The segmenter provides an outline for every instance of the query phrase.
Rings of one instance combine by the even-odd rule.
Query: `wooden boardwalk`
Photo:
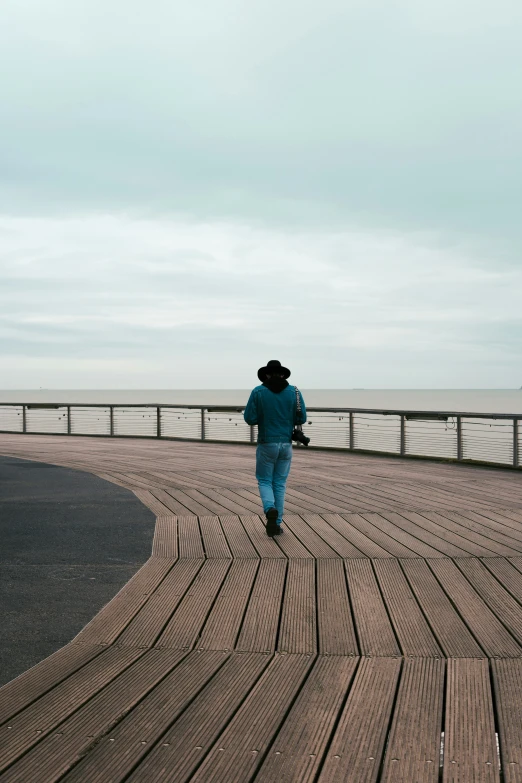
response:
[[[254,449],[245,446],[133,440],[1,435],[0,453],[89,471],[130,489],[158,516],[150,560],[71,643],[0,690],[0,782],[23,783],[81,782],[233,783],[289,781],[411,783],[485,783],[522,781],[522,474],[508,471],[339,453],[296,451],[288,492],[284,534],[272,540],[265,535],[254,477]]]

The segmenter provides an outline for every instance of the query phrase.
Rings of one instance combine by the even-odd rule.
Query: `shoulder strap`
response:
[[[301,403],[300,394],[298,389],[296,385],[294,388],[295,389],[296,403],[296,420],[300,415],[302,410]]]

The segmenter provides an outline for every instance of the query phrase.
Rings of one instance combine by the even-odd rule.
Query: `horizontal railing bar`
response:
[[[522,414],[426,411],[350,408],[330,408],[310,406],[308,410],[310,414],[306,429],[313,437],[312,448],[356,451],[366,453],[411,456],[507,466],[520,467],[519,431]],[[219,443],[252,443],[256,440],[255,429],[243,424],[240,418],[245,406],[228,405],[125,403],[27,403],[0,402],[0,432],[14,434],[76,435],[110,437],[153,438],[188,441],[197,440]],[[4,429],[10,423],[12,428]]]
[[[460,416],[467,419],[472,418],[497,419],[522,420],[522,413],[485,413],[454,411],[419,411],[408,409],[347,408],[339,407],[313,407],[306,407],[309,413],[323,412],[328,413],[339,413],[391,415],[409,417],[428,418],[438,420]],[[54,403],[0,402],[0,407],[21,407],[32,408],[41,410],[72,407],[77,408],[106,408],[110,407],[119,408],[150,408],[200,410],[204,410],[208,412],[221,412],[226,413],[243,411],[245,406],[224,406],[164,403],[76,403],[70,402]]]

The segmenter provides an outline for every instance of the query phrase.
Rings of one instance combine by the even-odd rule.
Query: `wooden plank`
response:
[[[441,539],[451,545],[455,546],[464,552],[463,556],[469,555],[478,556],[492,556],[493,554],[488,550],[486,551],[483,546],[477,544],[447,528],[442,526],[436,521],[428,516],[429,512],[422,511],[418,512],[413,512],[401,509],[400,513],[405,519],[410,521]]]
[[[261,560],[252,592],[247,607],[236,649],[240,651],[246,651],[269,652],[275,650],[286,575],[287,561],[282,559]]]
[[[481,657],[485,654],[461,617],[457,612],[424,560],[401,560],[401,565],[414,594],[426,617],[440,646],[447,657]]]
[[[371,561],[364,559],[348,559],[345,563],[349,589],[360,651],[362,655],[385,656],[399,656],[401,653],[373,571]]]
[[[111,483],[118,485],[125,488],[128,488],[128,482],[124,482],[116,477],[109,473],[103,472],[96,472],[95,476],[96,474],[100,478]]]
[[[103,652],[46,694],[10,720],[8,724],[3,725],[0,735],[0,773],[30,748],[45,737],[48,733],[135,661],[144,652],[134,649],[121,649],[113,647]]]
[[[280,655],[275,657],[225,731],[219,736],[212,749],[192,778],[193,783],[244,783],[253,777],[267,749],[310,668],[313,658],[305,655]]]
[[[345,518],[336,514],[322,514],[323,519],[357,549],[361,552],[363,556],[374,558],[381,557],[391,557],[388,551],[384,548],[380,546],[353,525]]]
[[[374,511],[381,510],[383,504],[377,500],[368,498],[367,494],[352,485],[344,484],[338,485],[332,484],[330,479],[330,483],[314,484],[313,489],[309,486],[306,494],[317,500],[321,506],[321,501],[331,501],[337,505],[339,511],[346,512]],[[306,488],[302,486],[298,486],[295,488],[303,492]]]
[[[131,488],[135,496],[157,516],[165,515],[163,516],[172,515],[172,510],[159,501],[149,490],[140,490],[133,487],[130,483],[126,485],[120,482],[120,486],[127,486],[127,488]]]
[[[137,476],[123,472],[119,472],[114,469],[111,471],[112,475],[120,481],[122,486],[125,486],[134,490],[141,489],[145,493],[151,492],[151,484]],[[144,493],[143,497],[148,497]],[[72,466],[74,463],[70,462]],[[67,464],[67,462],[63,464]]]
[[[219,503],[221,507],[225,509],[222,513],[244,514],[250,510],[250,504],[245,499],[240,503],[240,498],[232,496],[232,493],[226,493],[222,488],[216,489],[217,488],[212,489],[207,487],[203,487],[198,491],[205,497],[209,498],[217,503]]]
[[[388,511],[382,512],[382,516],[392,521],[395,525],[413,533],[416,537],[421,538],[446,556],[452,557],[465,556],[469,554],[468,550],[456,545],[449,540],[446,531],[442,530],[433,523],[430,523],[426,518],[415,512],[400,511],[400,513]]]
[[[368,482],[362,487],[351,487],[350,490],[352,509],[358,513],[372,512],[379,511],[391,508],[400,508],[406,505],[405,498],[405,493],[398,491],[394,485],[389,482],[380,481],[378,485]],[[416,505],[415,500],[407,504],[409,506]]]
[[[136,467],[126,467],[121,465],[119,466],[122,471],[122,476],[127,478],[132,484],[134,486],[148,490],[157,497],[156,491],[162,491],[159,487],[159,482],[153,479],[149,476],[143,476],[136,472]]]
[[[214,516],[203,516],[199,518],[199,524],[206,558],[219,558],[224,559],[233,557],[229,548],[218,517]]]
[[[285,559],[285,556],[272,537],[267,536],[265,525],[258,515],[241,515],[240,520],[257,552],[261,558],[280,559]]]
[[[436,523],[439,528],[458,535],[463,540],[467,540],[466,548],[472,555],[481,556],[506,555],[504,549],[491,540],[448,518],[437,512],[429,511],[423,512],[422,515]],[[510,554],[517,554],[514,550]]]
[[[464,529],[475,535],[476,539],[484,542],[484,546],[496,554],[504,556],[515,555],[520,553],[520,543],[509,537],[503,535],[459,513],[450,511],[445,511],[441,516],[455,523]]]
[[[522,547],[522,526],[514,524],[514,527],[507,526],[504,522],[498,521],[498,518],[494,511],[488,510],[482,510],[480,513],[469,510],[459,512],[458,517],[462,520],[470,520],[476,527],[481,532],[497,541],[515,549],[520,552]]]
[[[351,656],[358,655],[358,648],[350,604],[343,561],[338,560],[321,560],[317,562],[317,594],[318,636],[319,652],[324,655],[346,655]]]
[[[519,603],[522,603],[522,575],[509,560],[502,558],[484,558],[483,562],[486,567],[496,577],[506,590],[510,592]]]
[[[398,561],[389,559],[382,559],[374,562],[374,567],[384,600],[402,651],[404,656],[441,657],[442,652],[410,588]]]
[[[377,780],[384,751],[387,732],[401,666],[401,660],[390,658],[366,658],[361,660],[354,682],[349,694],[318,779],[318,783],[373,783]]]
[[[364,486],[357,486],[343,487],[330,484],[331,492],[349,492],[351,510],[356,513],[380,511],[387,508],[401,506],[402,495],[398,493],[393,493],[393,487],[390,482],[381,481],[377,484],[368,481]]]
[[[239,517],[235,515],[222,515],[220,519],[228,544],[234,558],[243,558],[258,559],[258,554],[240,521]]]
[[[204,505],[193,498],[188,494],[181,490],[171,488],[168,493],[174,500],[186,507],[188,513],[198,515],[212,515],[212,511],[210,507],[211,503]]]
[[[388,534],[384,532],[359,514],[342,514],[343,518],[362,533],[380,546],[390,555],[403,558],[410,557],[418,557],[417,553],[410,548],[404,545]]]
[[[211,514],[220,515],[229,513],[230,509],[216,501],[209,492],[204,494],[198,489],[185,489],[185,494],[194,500],[206,507],[208,507]]]
[[[290,485],[286,492],[288,499],[299,506],[299,511],[311,511],[317,513],[329,512],[338,513],[344,510],[344,505],[342,501],[334,502],[315,498],[310,494],[308,494],[306,489],[298,490]]]
[[[240,515],[247,513],[259,514],[260,510],[260,503],[259,499],[255,500],[244,497],[239,494],[233,486],[226,487],[220,487],[219,491],[221,495],[229,499],[244,509],[243,510],[234,512]]]
[[[339,556],[300,516],[289,514],[284,516],[284,523],[304,545],[313,557],[318,558],[338,558]]]
[[[316,593],[315,586],[315,563],[311,560],[290,560],[288,566],[278,643],[278,650],[283,653],[306,653],[311,654],[317,651]]]
[[[200,474],[205,480],[207,485],[216,486],[228,486],[235,484],[251,487],[256,487],[255,477],[250,474],[247,476],[242,476],[239,470],[235,469],[228,473],[227,472],[214,470],[201,471]]]
[[[401,677],[380,783],[438,783],[442,720],[445,664],[443,660],[434,658],[404,659]]]
[[[514,495],[509,488],[497,481],[486,484],[481,482],[480,487],[476,482],[468,481],[465,486],[466,491],[464,497],[460,491],[457,496],[463,506],[466,502],[469,509],[476,509],[480,508],[486,510],[490,507],[495,505],[512,504],[515,506],[519,504],[519,498]],[[439,492],[442,488],[439,483]],[[454,495],[455,491],[451,493]]]
[[[152,470],[146,471],[137,470],[133,469],[132,477],[137,477],[141,481],[145,481],[150,487],[151,492],[155,493],[157,489],[161,490],[168,489],[170,485],[168,481],[163,478],[158,476],[156,472]]]
[[[178,554],[177,537],[177,518],[174,516],[157,516],[152,549],[152,555],[157,557],[168,558],[177,558]]]
[[[144,699],[112,730],[62,779],[68,783],[105,783],[109,780],[113,783],[123,781],[153,745],[166,731],[212,678],[226,660],[226,655],[220,651],[192,652]]]
[[[118,639],[118,644],[127,646],[144,647],[151,647],[156,641],[199,572],[204,562],[203,560],[180,560],[174,566],[167,576],[140,611],[136,615]]]
[[[466,497],[473,501],[473,506],[475,509],[478,505],[477,500],[480,504],[484,501],[500,505],[505,501],[517,503],[519,500],[519,496],[514,485],[510,482],[503,481],[503,476],[499,473],[495,479],[489,480],[484,476],[480,482],[470,480],[465,483]],[[436,486],[441,486],[440,481]]]
[[[186,783],[236,712],[244,699],[270,662],[270,657],[263,654],[247,653],[231,656],[199,695],[160,740],[128,779],[128,783]]]
[[[60,731],[55,731],[26,754],[2,775],[2,783],[21,783],[26,780],[35,783],[54,783],[73,767],[97,740],[114,726],[120,720],[181,661],[185,654],[180,651],[166,650],[150,650],[58,727]]]
[[[176,515],[185,516],[191,513],[185,504],[181,503],[177,500],[167,491],[160,488],[155,488],[151,490],[151,494],[164,506],[170,510],[169,513]]]
[[[151,470],[147,473],[140,473],[140,475],[147,476],[151,476],[156,479],[157,485],[165,489],[175,488],[184,489],[187,487],[199,487],[205,484],[201,479],[196,478],[193,473],[185,473],[181,474],[173,470],[169,471],[160,471],[156,468]]]
[[[252,510],[256,513],[262,513],[263,510],[259,495],[254,489],[250,489],[234,486],[234,493],[240,497],[249,501],[252,505]],[[289,511],[293,511],[297,510],[297,507],[285,498],[285,510]]]
[[[522,644],[522,607],[500,584],[480,560],[475,558],[457,559],[456,564],[483,600],[520,644]]]
[[[510,563],[519,571],[522,573],[522,556],[517,556],[515,557],[511,557],[507,558]]]
[[[496,711],[498,723],[499,740],[503,779],[507,783],[519,783],[522,778],[522,744],[520,739],[522,735],[522,659],[498,659],[491,662],[495,696]]]
[[[318,514],[301,513],[301,518],[342,558],[359,558],[365,555],[354,546]]]
[[[501,515],[502,518],[508,520],[512,520],[520,525],[522,522],[522,511],[515,509],[511,508],[507,509],[501,505],[496,511],[497,514]]]
[[[462,492],[462,484],[455,486],[441,482],[437,483],[421,481],[413,482],[408,479],[400,482],[400,491],[412,498],[419,497],[422,501],[422,507],[427,508],[429,502],[432,507],[439,509],[455,509],[461,507],[465,507],[466,503],[471,507],[487,506],[492,497],[478,494],[476,488],[473,484],[468,484],[470,492],[470,501]]]
[[[202,631],[198,645],[198,649],[233,650],[238,636],[258,567],[259,560],[234,560],[231,565],[219,594]]]
[[[405,531],[402,526],[396,525],[388,518],[383,515],[375,513],[362,513],[361,516],[384,533],[405,546],[419,557],[427,558],[442,557],[443,553],[439,549],[429,545],[418,537],[413,534],[413,529],[411,526],[409,531]]]
[[[522,649],[501,623],[451,560],[432,560],[429,565],[464,620],[489,657],[518,657],[522,655]]]
[[[386,483],[383,487],[384,491],[382,495],[388,498],[387,506],[388,505],[410,508],[421,508],[452,509],[459,505],[459,496],[443,490],[437,487],[427,485],[419,481],[414,485],[410,485],[407,480],[403,480],[399,479],[399,482],[392,483]]]
[[[475,783],[500,783],[492,700],[489,677],[488,660],[450,659],[447,664],[443,783],[461,783],[466,780]]]
[[[475,512],[463,512],[467,514],[470,513],[474,513],[478,519],[480,516],[485,524],[490,524],[491,520],[495,521],[498,525],[502,527],[505,533],[514,536],[518,541],[522,536],[522,519],[519,512],[517,519],[517,513],[513,513],[498,509],[488,509],[487,511]]]
[[[160,558],[151,558],[102,610],[85,627],[76,637],[74,641],[84,644],[112,644],[146,602],[168,573],[174,564],[172,560]]]
[[[287,527],[283,518],[283,523],[281,529],[281,534],[277,536],[274,540],[286,557],[290,559],[313,559],[311,554],[305,546],[297,537],[290,528]]]
[[[5,685],[0,690],[0,725],[64,680],[102,652],[104,648],[94,645],[75,644],[70,643]]]
[[[209,612],[220,589],[230,565],[230,560],[206,560],[187,593],[172,616],[155,645],[160,648],[167,647],[181,649],[189,649],[195,644]]]
[[[287,718],[278,733],[261,768],[255,777],[256,783],[290,783],[290,781],[310,782],[314,780],[319,769],[331,734],[357,667],[358,659],[342,657],[325,657],[321,656],[315,664]],[[335,562],[328,565],[341,565]]]
[[[196,559],[203,559],[205,556],[204,549],[197,517],[195,516],[183,516],[178,518],[178,534],[179,558]]]

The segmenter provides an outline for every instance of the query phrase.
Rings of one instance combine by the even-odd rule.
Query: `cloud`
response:
[[[509,268],[492,271],[474,263],[473,247],[430,245],[422,235],[365,233],[357,229],[333,232],[304,229],[300,232],[234,222],[200,222],[196,220],[159,218],[149,219],[114,214],[61,218],[0,218],[1,253],[0,270],[5,284],[0,291],[0,351],[9,358],[13,386],[22,356],[31,357],[26,367],[43,368],[47,355],[50,368],[59,359],[63,378],[69,372],[94,387],[104,386],[106,362],[114,361],[112,375],[123,385],[137,381],[151,388],[165,386],[165,377],[194,387],[194,376],[209,379],[220,366],[220,386],[247,385],[253,364],[270,354],[289,353],[301,365],[307,386],[316,385],[318,375],[334,385],[393,385],[392,379],[424,377],[433,385],[459,363],[461,354],[476,355],[482,363],[474,376],[483,383],[502,350],[507,363],[519,352],[521,319],[518,294],[522,280],[522,271]],[[508,385],[517,381],[508,366],[492,385]]]
[[[107,386],[107,363],[113,362],[112,382],[118,385],[248,386],[247,364],[258,365],[271,356],[291,355],[307,386],[519,386],[520,346],[522,123],[520,93],[522,6],[515,0],[476,4],[468,0],[389,0],[268,1],[258,5],[231,0],[179,4],[161,0],[94,0],[81,4],[57,0],[5,0],[2,10],[5,39],[0,50],[0,351],[6,362],[4,384]]]
[[[367,226],[489,237],[506,242],[506,252],[516,259],[519,249],[522,109],[519,99],[521,11],[517,0],[500,0],[494,5],[461,0],[433,3],[412,0],[304,3],[293,0],[270,0],[259,6],[228,0],[185,5],[156,0],[145,5],[121,0],[94,0],[81,6],[61,0],[4,3],[3,23],[8,32],[0,52],[2,131],[0,210],[20,213],[114,211],[125,209],[193,215],[200,220],[230,219],[291,225],[345,225],[347,217]]]

